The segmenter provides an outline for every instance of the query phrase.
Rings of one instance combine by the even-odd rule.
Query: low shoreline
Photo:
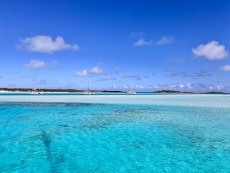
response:
[[[166,94],[158,95],[133,95],[125,94],[119,95],[115,94],[111,95],[101,95],[97,94],[93,95],[57,95],[31,95],[4,95],[0,96],[0,103],[26,102],[37,103],[41,102],[48,103],[81,103],[104,104],[131,104],[152,105],[153,107],[157,105],[174,106],[184,106],[207,107],[230,108],[230,104],[229,103],[230,99],[230,95],[206,94],[185,94],[169,95],[171,94],[165,95]]]
[[[230,93],[215,92],[199,93],[183,92],[176,92],[178,93],[172,92],[137,92],[137,94],[170,94],[187,95],[205,95],[203,94],[208,95],[229,95]],[[66,91],[60,92],[43,91],[41,91],[42,93],[47,94],[80,94],[84,93],[82,91],[76,92],[64,92]],[[28,94],[31,92],[27,91],[1,91],[0,89],[0,94]],[[126,92],[113,92],[107,91],[109,92],[103,91],[91,91],[97,94],[126,94]]]
[[[18,91],[0,91],[0,93],[22,93],[26,94],[30,92]],[[60,93],[83,93],[81,92],[43,92],[42,90],[42,93],[55,93],[53,94]]]

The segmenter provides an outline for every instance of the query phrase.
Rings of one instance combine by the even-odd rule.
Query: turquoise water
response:
[[[95,103],[76,103],[60,102],[28,102],[22,101],[18,102],[14,102],[9,97],[10,102],[2,102],[0,97],[0,172],[91,172],[163,172],[230,172],[230,106],[225,106],[229,103],[229,97],[213,97],[188,97],[187,100],[183,96],[181,102],[187,102],[183,105],[157,104],[115,104]],[[213,107],[203,104],[206,106],[191,106],[193,100],[198,100],[202,103],[208,100],[211,106],[216,99],[221,103],[226,103],[224,107]],[[180,99],[175,97],[168,97],[167,103]],[[152,100],[156,97],[146,98]]]

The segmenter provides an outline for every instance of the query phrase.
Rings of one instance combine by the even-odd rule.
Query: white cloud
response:
[[[219,42],[215,41],[211,41],[206,44],[202,44],[200,45],[196,48],[192,49],[193,54],[198,57],[202,56],[206,58],[206,59],[213,60],[220,60],[224,59],[228,56],[228,52],[225,50],[225,46],[224,45],[220,45]]]
[[[99,67],[95,67],[88,71],[89,74],[97,74],[95,75],[105,74],[105,72],[101,69]]]
[[[182,89],[186,86],[184,84],[180,84],[179,87],[181,89]]]
[[[86,70],[86,69],[82,71],[77,71],[75,74],[76,76],[83,77],[90,75],[99,75],[106,74],[102,69],[98,67],[95,67],[90,70]]]
[[[113,87],[114,90],[115,88],[116,90],[117,86],[114,82]]]
[[[191,83],[187,83],[186,85],[189,90],[193,89],[192,88],[192,84]]]
[[[230,71],[230,65],[226,65],[222,67],[221,66],[221,70],[226,71]]]
[[[57,61],[54,61],[50,63],[45,63],[44,61],[36,60],[29,60],[31,61],[27,64],[23,64],[22,67],[25,68],[45,68],[46,67],[57,63]]]
[[[81,49],[80,48],[77,44],[73,44],[75,45],[72,45],[72,49],[77,51]]]
[[[152,44],[152,40],[148,41],[142,40],[144,39],[140,39],[134,43],[134,46],[141,46],[148,45]]]
[[[220,85],[216,86],[217,90],[222,90],[224,88],[223,85]]]
[[[86,70],[82,70],[84,71],[77,71],[75,74],[75,75],[80,77],[84,77],[88,75],[88,71]]]
[[[208,90],[214,90],[214,87],[212,86],[207,87],[210,89]]]
[[[19,49],[22,49],[33,52],[49,53],[53,53],[53,52],[67,49],[78,50],[80,49],[78,45],[77,44],[71,45],[66,43],[63,38],[59,36],[54,40],[52,40],[52,38],[48,36],[38,35],[39,36],[30,37],[20,40],[21,43],[18,46]]]
[[[169,36],[163,36],[163,37],[155,43],[158,45],[163,45],[168,44],[173,42],[174,38],[175,37]]]

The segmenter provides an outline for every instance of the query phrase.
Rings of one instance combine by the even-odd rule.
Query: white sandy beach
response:
[[[12,96],[4,95],[0,96],[0,102],[65,102],[88,103],[92,103],[115,104],[140,104],[161,105],[170,105],[193,106],[215,107],[226,108],[230,108],[230,96],[228,95],[204,95],[196,94],[186,95],[181,95],[16,95]],[[229,100],[229,102],[226,102],[226,99]]]

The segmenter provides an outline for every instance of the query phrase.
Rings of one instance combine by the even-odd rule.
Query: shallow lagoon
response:
[[[126,95],[122,96],[116,95],[105,95],[81,96],[77,95],[69,96],[58,95],[47,96],[43,95],[39,96],[17,96],[0,96],[0,172],[154,172],[229,172],[230,166],[230,97],[221,95]]]

